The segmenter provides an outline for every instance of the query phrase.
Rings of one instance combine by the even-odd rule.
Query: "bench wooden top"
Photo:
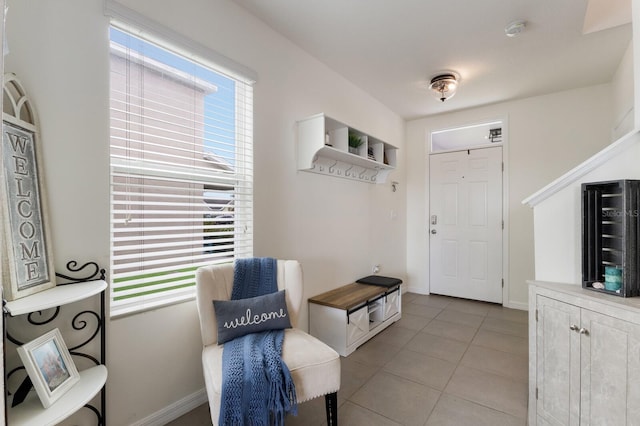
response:
[[[362,304],[368,300],[384,294],[389,289],[383,286],[379,286],[356,283],[352,283],[309,298],[308,302],[345,310],[348,310]]]

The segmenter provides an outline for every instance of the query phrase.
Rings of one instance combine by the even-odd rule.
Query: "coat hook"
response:
[[[350,171],[354,166],[355,165],[351,165],[348,169],[345,170],[345,176],[348,177],[351,175],[350,172]]]
[[[396,181],[392,181],[391,184],[392,192],[396,192],[397,190],[397,188],[399,184],[400,183]]]

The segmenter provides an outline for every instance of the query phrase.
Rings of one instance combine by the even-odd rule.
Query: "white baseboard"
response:
[[[201,390],[189,395],[162,409],[130,425],[131,426],[162,426],[176,419],[208,401],[206,389],[201,389]]]
[[[528,304],[526,303],[510,301],[506,303],[505,302],[504,307],[515,309],[523,310],[528,311]]]
[[[420,287],[407,286],[406,289],[407,290],[402,292],[404,293],[407,292],[424,295],[428,295],[430,293],[429,292]]]

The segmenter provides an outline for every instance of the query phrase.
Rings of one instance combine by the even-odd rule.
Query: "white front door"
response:
[[[502,303],[502,162],[502,147],[493,147],[430,155],[430,293],[492,302]]]

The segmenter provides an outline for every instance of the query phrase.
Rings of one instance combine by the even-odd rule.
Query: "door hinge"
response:
[[[535,395],[536,400],[538,400],[538,389],[536,386]]]
[[[538,321],[538,309],[536,309],[535,312],[535,319],[537,323]]]
[[[504,288],[504,278],[501,279],[502,288]]]
[[[504,162],[502,162],[501,165],[501,171],[504,172]]]
[[[504,220],[501,221],[501,227],[503,231],[504,229]]]

